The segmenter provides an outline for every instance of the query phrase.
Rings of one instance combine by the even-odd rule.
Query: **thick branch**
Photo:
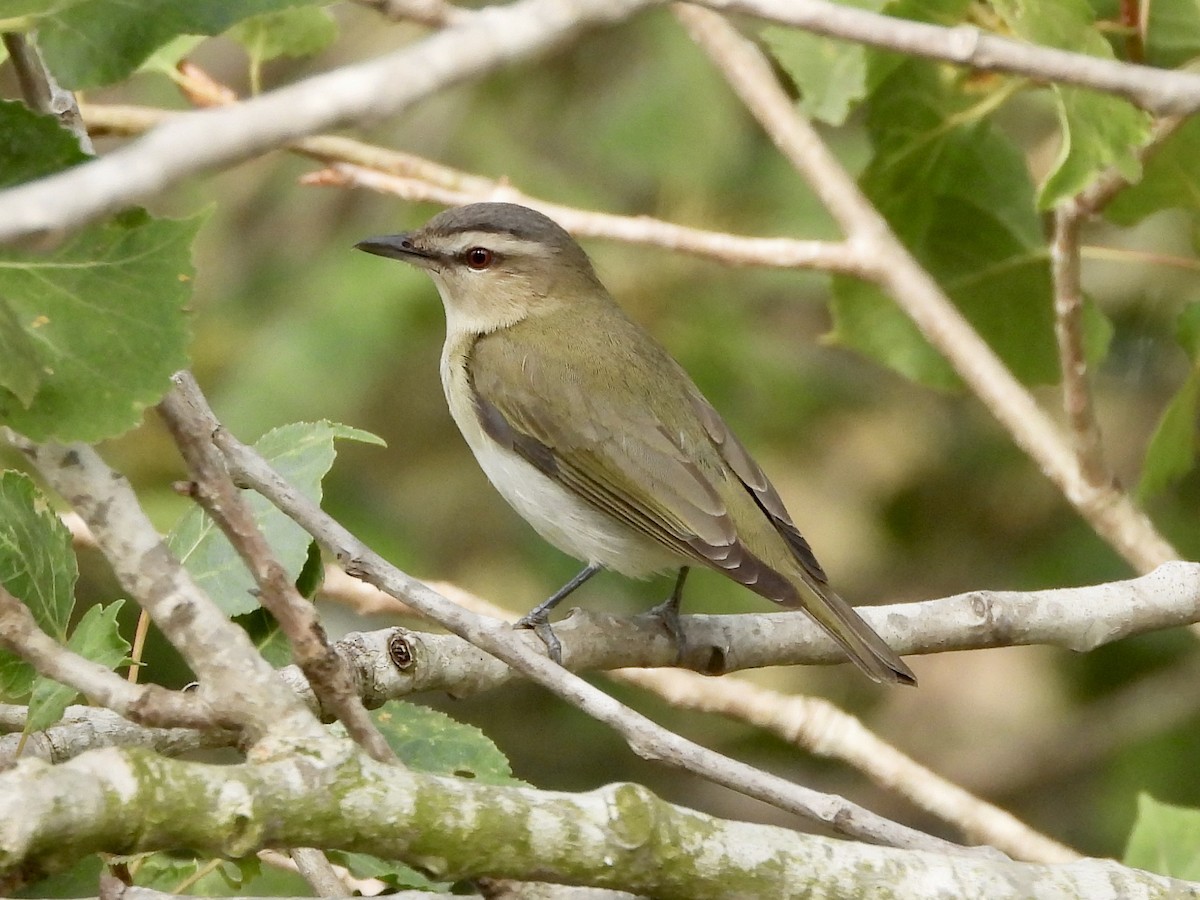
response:
[[[129,853],[185,847],[211,855],[241,856],[265,847],[319,845],[408,861],[449,879],[476,876],[531,878],[622,889],[662,898],[809,897],[814,883],[839,896],[866,896],[883,882],[894,897],[924,897],[935,882],[949,895],[996,899],[1041,896],[1200,897],[1200,887],[1094,859],[1053,867],[999,859],[896,850],[802,834],[782,828],[723,820],[667,804],[640,786],[618,783],[583,795],[484,785],[471,780],[423,775],[373,762],[347,745],[348,754],[319,766],[299,755],[261,764],[215,766],[169,760],[139,751],[98,751],[57,767],[31,761],[0,777],[0,891],[8,891],[42,871],[60,868],[91,852]]]

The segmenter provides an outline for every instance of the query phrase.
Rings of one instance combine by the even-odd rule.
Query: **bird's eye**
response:
[[[487,269],[494,262],[494,255],[492,251],[483,247],[474,247],[467,250],[465,254],[465,259],[467,266],[473,270],[479,271]]]

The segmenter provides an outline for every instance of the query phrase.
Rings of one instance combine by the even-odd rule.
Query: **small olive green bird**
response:
[[[407,262],[427,271],[441,294],[448,326],[440,373],[451,414],[486,475],[507,501],[550,543],[588,564],[579,575],[517,624],[538,629],[557,658],[559,646],[548,626],[549,609],[602,568],[639,578],[677,569],[680,573],[666,611],[675,617],[688,566],[701,564],[782,605],[803,608],[868,676],[879,682],[916,684],[912,671],[829,585],[825,574],[767,477],[678,363],[649,334],[625,315],[599,280],[586,254],[565,230],[535,210],[508,203],[478,203],[442,212],[416,231],[361,240],[357,249]]]

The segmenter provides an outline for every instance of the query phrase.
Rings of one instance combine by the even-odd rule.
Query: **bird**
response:
[[[447,209],[416,230],[364,239],[355,245],[358,250],[408,263],[428,273],[443,301],[447,331],[439,368],[450,414],[491,484],[546,541],[587,564],[575,578],[515,624],[537,630],[558,662],[562,649],[549,624],[550,610],[602,568],[636,579],[677,571],[674,591],[661,611],[678,641],[678,610],[687,573],[694,565],[712,569],[781,606],[803,609],[868,677],[880,683],[916,684],[911,669],[837,593],[764,472],[684,370],[660,343],[625,313],[603,285],[585,251],[564,228],[538,211],[513,203],[483,202]]]

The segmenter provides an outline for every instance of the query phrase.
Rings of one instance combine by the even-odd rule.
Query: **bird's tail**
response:
[[[903,661],[858,614],[850,605],[828,586],[801,569],[801,577],[815,598],[815,602],[802,603],[803,608],[844,650],[851,661],[876,682],[916,685],[917,678]]]

